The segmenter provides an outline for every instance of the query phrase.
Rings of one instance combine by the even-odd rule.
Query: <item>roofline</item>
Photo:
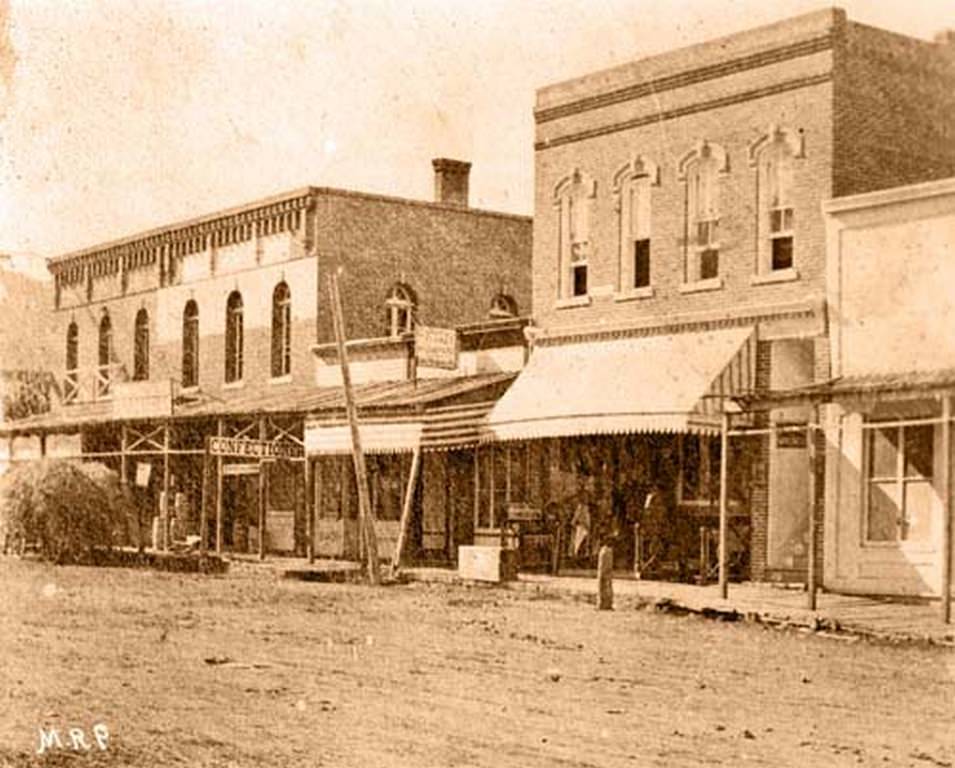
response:
[[[136,243],[143,240],[210,223],[222,218],[248,213],[267,206],[290,201],[307,196],[314,199],[320,196],[329,196],[373,200],[388,203],[423,207],[467,214],[527,222],[532,222],[532,216],[457,205],[448,203],[424,200],[324,186],[305,186],[250,202],[153,228],[112,240],[99,243],[48,258],[46,266],[51,267],[76,259]]]
[[[863,209],[885,206],[949,195],[955,195],[955,177],[946,178],[841,197],[833,198],[823,203],[823,212],[835,215]]]

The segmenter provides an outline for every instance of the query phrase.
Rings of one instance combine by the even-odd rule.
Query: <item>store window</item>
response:
[[[243,303],[241,295],[238,291],[234,291],[228,296],[226,311],[225,344],[225,382],[229,383],[241,381],[243,376]]]
[[[719,442],[709,436],[685,435],[680,438],[679,488],[678,499],[681,504],[708,505],[716,503],[719,497],[720,458]]]
[[[934,495],[932,486],[934,455],[934,427],[930,425],[881,426],[877,423],[865,424],[866,506],[864,533],[866,543],[896,543],[908,541],[927,541],[931,539],[931,517]]]
[[[596,183],[576,168],[572,174],[561,181],[554,190],[554,206],[558,214],[558,260],[560,273],[559,288],[559,298],[585,297],[589,292],[589,263],[592,253],[592,224],[596,199]]]
[[[283,281],[278,284],[273,291],[272,304],[271,351],[271,377],[276,378],[288,375],[291,371],[291,302],[290,291],[287,284]]]
[[[149,376],[149,317],[146,308],[141,308],[136,315],[134,329],[134,365],[133,380],[138,381],[148,380]]]
[[[199,314],[198,305],[193,299],[186,303],[183,314],[182,343],[182,368],[181,375],[183,388],[198,387],[199,355]]]

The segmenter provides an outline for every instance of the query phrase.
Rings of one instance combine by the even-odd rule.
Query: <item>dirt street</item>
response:
[[[209,766],[509,766],[870,765],[955,766],[955,653],[937,648],[882,646],[777,630],[627,609],[599,613],[587,602],[481,587],[414,584],[377,588],[282,581],[256,565],[239,565],[226,577],[185,576],[124,569],[59,568],[2,557],[0,565],[0,765]],[[37,757],[40,727],[57,728],[62,741]],[[68,733],[78,727],[91,749],[74,755]],[[109,734],[105,751],[93,738]]]

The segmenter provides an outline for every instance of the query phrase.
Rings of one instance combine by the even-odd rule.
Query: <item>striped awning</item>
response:
[[[482,425],[493,406],[495,401],[487,401],[478,403],[449,406],[431,409],[427,412],[422,435],[421,446],[424,450],[449,450],[473,445],[479,442]]]
[[[359,424],[359,431],[363,453],[376,454],[410,452],[420,445],[423,425],[420,418],[410,419],[396,417],[385,421],[364,421]],[[352,441],[349,423],[326,423],[310,422],[305,425],[304,437],[306,455],[340,455],[352,453]]]
[[[730,397],[750,391],[755,377],[755,333],[750,326],[705,331],[600,340],[537,347],[517,379],[490,412],[482,432],[482,440],[510,440],[585,435],[649,432],[686,433],[717,433],[722,409],[737,410]]]

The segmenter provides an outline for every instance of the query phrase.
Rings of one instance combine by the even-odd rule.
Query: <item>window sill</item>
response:
[[[686,294],[718,290],[723,289],[723,281],[722,277],[715,277],[681,284],[678,289],[681,294]]]
[[[776,270],[751,276],[750,281],[751,285],[761,285],[781,283],[795,281],[799,279],[799,272],[794,268],[788,268],[786,269]]]
[[[591,303],[591,295],[583,295],[556,300],[555,307],[557,309],[565,309],[589,306]]]
[[[865,549],[881,550],[900,551],[916,553],[925,553],[934,552],[938,549],[931,542],[902,540],[894,541],[863,541],[862,546]]]
[[[188,396],[196,395],[200,394],[200,389],[199,385],[194,385],[186,387],[180,387],[180,394]]]
[[[614,302],[626,302],[651,298],[655,295],[655,289],[651,286],[644,286],[644,287],[629,289],[631,290],[621,291],[614,294]]]
[[[269,385],[279,385],[288,384],[292,383],[292,374],[290,373],[282,376],[274,377],[269,378]]]
[[[230,390],[235,389],[241,389],[245,387],[245,381],[242,379],[230,382],[224,382],[221,388]]]

